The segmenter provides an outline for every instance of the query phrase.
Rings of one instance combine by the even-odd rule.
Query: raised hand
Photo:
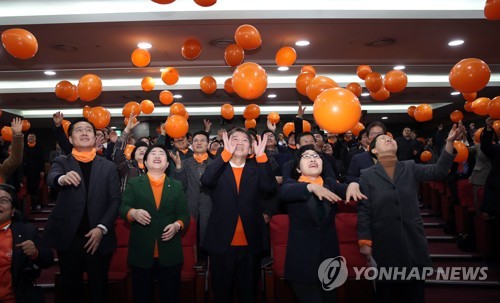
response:
[[[224,145],[224,148],[232,154],[230,155],[234,154],[234,153],[236,149],[236,145],[232,143],[229,139],[227,132],[224,130],[222,133],[222,137]]]
[[[126,126],[124,130],[127,133],[129,133],[139,124],[141,123],[135,118],[139,115],[133,115],[135,114],[131,113]]]
[[[253,141],[252,143],[252,147],[253,151],[254,152],[256,157],[263,155],[265,152],[266,145],[268,136],[268,133],[265,133],[262,137],[262,138],[259,136],[257,136],[257,141]]]
[[[275,133],[276,129],[276,124],[274,124],[268,120],[267,119],[267,123],[266,124],[268,129],[274,133]]]
[[[64,118],[64,116],[62,112],[59,111],[53,114],[53,120],[56,127],[62,126],[61,125]]]
[[[460,120],[458,124],[454,124],[448,135],[447,141],[452,141],[452,142],[456,140],[460,137],[465,133],[465,128]]]
[[[204,126],[206,127],[204,129],[208,134],[210,131],[212,123],[211,121],[207,119],[203,119]]]
[[[117,139],[118,139],[118,135],[117,135],[116,131],[111,131],[109,135],[109,138],[110,142],[116,143]]]
[[[22,121],[21,119],[17,117],[16,119],[15,117],[11,123],[11,127],[13,135],[20,135],[22,132]]]
[[[172,151],[168,151],[169,155],[169,157],[173,160],[175,164],[177,169],[181,169],[182,165],[182,162],[179,153],[179,151],[176,151],[175,155]]]
[[[305,113],[306,107],[302,107],[302,104],[300,100],[298,103],[298,111],[297,116],[299,117],[303,117],[304,113]]]

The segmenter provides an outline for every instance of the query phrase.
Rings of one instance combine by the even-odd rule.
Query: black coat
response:
[[[484,129],[481,136],[481,150],[491,161],[491,169],[487,177],[484,192],[484,197],[482,203],[481,210],[492,215],[500,216],[500,191],[498,188],[500,184],[500,144],[492,144],[493,138],[493,131],[488,131]]]

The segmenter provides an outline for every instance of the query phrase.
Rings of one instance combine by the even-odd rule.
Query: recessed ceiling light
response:
[[[386,120],[389,118],[386,116],[381,117],[382,120]]]
[[[289,69],[289,67],[285,66],[280,66],[279,68],[278,66],[278,71],[288,71]]]
[[[182,98],[182,95],[178,94],[176,94],[172,96],[174,97],[172,98],[178,99]]]
[[[365,97],[371,95],[369,93],[365,92],[366,93],[362,93],[361,96]]]
[[[455,96],[456,95],[460,95],[460,92],[456,91],[452,92],[451,91],[451,95]]]
[[[44,74],[47,75],[51,76],[56,75],[56,72],[52,71],[45,71]]]
[[[109,127],[112,129],[116,129],[118,127],[114,126]]]
[[[162,68],[161,67],[160,72],[164,72],[166,69],[167,68]]]
[[[145,49],[149,49],[153,46],[149,43],[145,42],[141,42],[140,44],[139,42],[137,46],[140,48]]]
[[[392,69],[397,70],[404,70],[405,68],[405,66],[403,65],[397,65]]]
[[[270,94],[269,93],[268,98],[275,98],[278,96],[275,94]]]
[[[306,40],[300,40],[296,42],[295,45],[298,46],[306,46],[310,45],[310,42]]]
[[[454,40],[449,42],[448,45],[451,46],[458,46],[464,44],[464,40],[457,39],[459,40]]]

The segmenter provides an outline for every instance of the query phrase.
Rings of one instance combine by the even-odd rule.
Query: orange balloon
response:
[[[358,97],[360,96],[362,92],[362,88],[360,84],[358,83],[352,82],[347,85],[346,89],[350,90],[352,93]]]
[[[204,76],[200,81],[200,87],[202,91],[203,92],[207,94],[212,94],[216,92],[217,86],[216,79],[211,76]]]
[[[216,0],[194,0],[194,2],[200,6],[204,7],[208,7],[213,5],[218,1]]]
[[[314,102],[319,94],[320,94],[324,91],[331,88],[338,87],[338,84],[332,79],[328,77],[324,76],[316,76],[316,77],[312,79],[306,89],[306,92],[309,99]]]
[[[221,106],[221,115],[224,119],[229,120],[233,119],[234,117],[234,109],[232,105],[228,104],[225,104]]]
[[[159,4],[169,4],[175,1],[176,0],[150,0],[152,1]]]
[[[166,121],[164,128],[169,137],[174,138],[172,139],[180,138],[186,135],[188,131],[189,127],[189,125],[187,119],[182,115],[174,115],[176,114],[169,116]]]
[[[126,103],[123,108],[122,111],[122,115],[125,117],[130,117],[131,113],[133,115],[140,115],[141,111],[141,106],[138,102],[134,101],[129,101],[131,102]]]
[[[500,130],[500,120],[495,120],[492,127],[493,127],[493,129],[497,132],[499,132]]]
[[[185,119],[188,120],[189,118],[189,113],[186,111],[184,115]]]
[[[297,56],[295,49],[291,47],[281,47],[276,54],[275,61],[278,66],[285,66],[287,67],[292,65],[295,63]]]
[[[357,74],[360,79],[365,80],[366,76],[370,73],[372,72],[372,70],[370,66],[366,65],[361,65],[357,67]]]
[[[29,130],[30,128],[30,122],[27,120],[22,120],[22,131],[25,132]]]
[[[124,120],[124,125],[127,125],[129,121],[130,117],[125,117]],[[136,117],[134,117],[133,122],[136,123],[138,122],[136,121],[138,121]]]
[[[480,142],[480,138],[481,134],[484,129],[484,127],[480,127],[482,128],[477,129],[475,133],[474,134],[474,142],[478,143]]]
[[[320,128],[335,133],[343,133],[353,128],[358,122],[361,116],[361,105],[357,97],[349,90],[341,88],[332,88],[324,91],[317,97],[313,107],[313,115],[316,122]]]
[[[274,112],[270,112],[267,117],[267,121],[268,120],[273,124],[275,124],[279,123],[280,119],[280,115],[278,113]]]
[[[236,44],[231,44],[226,47],[224,55],[224,59],[227,65],[232,66],[230,67],[235,67],[239,65],[243,62],[245,54],[243,48]]]
[[[239,26],[235,33],[235,40],[238,45],[245,50],[251,50],[260,47],[262,41],[261,36],[258,30],[254,26],[247,24]]]
[[[135,145],[129,144],[127,144],[124,151],[124,156],[125,154],[126,159],[130,161],[131,159],[131,155],[134,149],[135,149]]]
[[[163,82],[168,85],[172,85],[176,84],[179,79],[179,75],[178,70],[172,67],[167,67],[163,72],[162,70],[161,77]]]
[[[465,99],[466,101],[473,102],[477,97],[477,93],[475,92],[471,93],[462,93],[462,95]]]
[[[134,66],[139,67],[144,67],[150,64],[151,58],[150,52],[146,49],[141,48],[137,48],[132,52],[131,57],[131,61]]]
[[[303,132],[311,132],[312,128],[311,129],[311,124],[306,120],[302,120]]]
[[[485,4],[484,11],[485,18],[488,20],[500,20],[500,0],[487,0]]]
[[[292,131],[294,131],[294,124],[293,122],[290,122],[286,123],[283,127],[283,134],[287,137],[289,136]]]
[[[472,102],[465,102],[464,107],[465,111],[468,112],[472,112]]]
[[[154,110],[154,103],[150,100],[143,100],[140,104],[141,111],[145,114],[151,114]]]
[[[231,94],[235,92],[232,84],[232,78],[229,78],[225,80],[224,85],[224,90],[229,94]]]
[[[88,120],[89,118],[90,112],[92,108],[89,106],[85,106],[83,109],[83,110],[82,114],[84,118]]]
[[[375,72],[370,72],[372,73],[367,74],[365,78],[365,85],[367,89],[371,92],[377,92],[381,89],[383,85],[383,81],[382,77],[379,73]]]
[[[93,101],[101,94],[102,90],[102,84],[101,80],[97,75],[91,74],[87,74],[80,78],[78,85],[78,94],[81,100],[85,102]]]
[[[141,82],[141,87],[143,91],[148,92],[152,91],[154,89],[155,83],[153,78],[151,77],[144,77]]]
[[[432,154],[431,152],[426,150],[427,151],[423,151],[420,156],[420,160],[423,162],[427,162],[431,160],[432,158]]]
[[[6,141],[12,141],[13,133],[11,127],[7,126],[4,126],[1,130],[1,135],[3,140]]]
[[[352,133],[356,136],[359,136],[360,131],[366,128],[365,127],[361,122],[359,122],[351,129]]]
[[[68,133],[69,127],[71,124],[71,122],[67,120],[63,120],[62,122],[62,126],[65,133],[68,138]]]
[[[172,104],[170,108],[170,113],[171,115],[175,115],[184,116],[186,112],[186,110],[185,106],[181,103],[175,102],[177,103]]]
[[[299,73],[312,73],[315,77],[316,73],[316,69],[312,66],[310,65],[306,65],[301,68],[301,72]]]
[[[65,99],[69,102],[75,102],[78,98],[79,97],[78,94],[78,90],[77,86],[72,84],[72,95],[69,97]]]
[[[245,122],[245,128],[248,129],[255,128],[257,124],[255,119],[246,119]]]
[[[488,83],[490,78],[491,72],[487,64],[480,59],[472,58],[468,58],[460,61],[452,68],[449,74],[449,81],[452,87],[456,90],[463,93],[470,93],[477,92],[484,88]]]
[[[183,44],[181,50],[181,54],[184,59],[191,60],[197,59],[201,54],[202,49],[199,41],[195,39],[187,39]]]
[[[100,129],[104,128],[108,126],[110,122],[110,115],[109,111],[104,108],[105,107],[98,106],[93,108],[92,109],[89,115],[89,119],[87,120],[93,124],[96,129]]]
[[[472,110],[475,114],[483,116],[488,115],[488,107],[491,100],[490,99],[485,97],[481,97],[472,102],[471,109],[472,107]]]
[[[302,95],[307,96],[307,87],[311,81],[311,80],[315,78],[315,74],[308,72],[303,73],[299,74],[296,80],[296,88],[298,92]]]
[[[370,95],[374,100],[381,101],[387,100],[390,96],[390,92],[383,86],[382,86],[379,91],[376,92],[370,91]]]
[[[265,70],[259,65],[255,63],[251,62],[246,62],[237,67],[232,76],[233,87],[236,93],[241,97],[245,99],[250,100],[255,99],[261,96],[265,91],[267,87],[267,75]]]
[[[414,118],[414,114],[416,107],[417,106],[410,106],[409,108],[408,106],[407,112],[410,117]]]
[[[429,121],[431,120],[433,116],[433,112],[432,107],[428,104],[421,104],[417,106],[414,112],[414,117],[416,121],[420,122],[424,122]]]
[[[73,92],[73,85],[68,81],[64,80],[59,82],[58,82],[55,88],[55,93],[58,98],[63,99],[69,98],[72,96]]]
[[[400,92],[404,90],[406,88],[408,81],[407,75],[404,72],[400,70],[392,70],[386,74],[384,80],[384,86],[389,92],[394,93]]]
[[[490,101],[488,105],[488,114],[491,118],[496,119],[500,119],[500,96],[497,96]]]
[[[458,110],[454,110],[450,115],[450,120],[454,123],[459,123],[457,122],[462,121],[464,116],[462,112]]]
[[[468,147],[463,143],[459,141],[455,141],[454,143],[454,147],[457,152],[457,153],[453,161],[459,163],[467,160],[469,154]]]
[[[36,37],[30,32],[24,29],[18,28],[13,28],[4,31],[1,36],[2,43],[7,52],[14,57],[18,59],[29,59],[35,56],[38,50],[38,43]]]
[[[246,119],[257,119],[260,115],[260,108],[258,105],[254,104],[250,104],[246,106],[243,113],[243,117]]]
[[[159,96],[160,102],[164,105],[170,105],[173,101],[174,100],[173,95],[170,91],[166,90],[165,90],[161,92]]]

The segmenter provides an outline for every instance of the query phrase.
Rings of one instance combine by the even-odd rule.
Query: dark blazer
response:
[[[170,241],[162,241],[161,236],[165,227],[175,221],[180,220],[184,223],[184,229],[189,226],[190,218],[183,189],[182,184],[178,181],[165,177],[163,190],[159,207],[157,210],[154,196],[149,179],[147,175],[143,175],[129,180],[122,197],[122,203],[119,210],[120,214],[123,219],[127,220],[127,214],[132,208],[137,209],[145,209],[151,216],[151,224],[144,226],[132,220],[129,242],[128,257],[128,263],[133,266],[143,268],[149,268],[153,267],[155,243],[158,244],[159,260],[160,266],[172,266],[183,262],[183,255],[181,239],[181,234],[177,233]]]
[[[492,166],[485,183],[483,202],[481,206],[481,210],[491,215],[500,216],[500,190],[498,189],[500,182],[500,144],[492,144],[494,133],[493,131],[488,131],[484,129],[481,135],[481,150],[491,161]]]
[[[12,284],[16,297],[16,302],[22,303],[28,300],[24,295],[28,293],[27,289],[33,287],[32,280],[38,278],[40,271],[35,270],[28,272],[23,270],[27,268],[33,268],[33,264],[41,268],[47,268],[53,264],[54,260],[54,255],[51,249],[44,246],[38,235],[38,231],[33,225],[12,221],[11,226],[13,241],[13,249],[11,270],[12,278]],[[23,253],[22,249],[15,246],[27,240],[32,240],[39,251],[36,259],[32,260]]]
[[[92,163],[88,196],[85,183],[83,179],[78,187],[70,186],[60,186],[57,181],[60,176],[72,170],[83,176],[78,161],[71,155],[56,158],[47,177],[47,183],[53,187],[59,189],[59,193],[56,204],[46,224],[44,237],[53,248],[63,251],[69,248],[77,233],[85,208],[86,203],[91,228],[95,228],[99,224],[103,224],[108,230],[108,234],[104,234],[96,253],[111,254],[116,246],[116,236],[114,230],[114,223],[118,215],[118,208],[120,204],[120,183],[116,167],[114,163],[102,157],[95,157]]]
[[[236,227],[239,215],[241,218],[245,234],[250,249],[254,254],[262,251],[263,247],[262,238],[264,223],[262,212],[259,205],[260,193],[265,192],[270,192],[276,189],[277,184],[269,163],[259,163],[247,161],[243,170],[238,194],[234,174],[231,166],[229,162],[225,162],[219,154],[207,167],[201,178],[202,184],[210,189],[210,194],[212,202],[212,210],[209,219],[203,246],[209,252],[222,254],[226,252],[230,246]]]
[[[362,171],[360,182],[361,191],[369,198],[358,203],[358,239],[372,240],[372,255],[379,266],[395,266],[399,267],[430,266],[431,262],[419,207],[418,194],[418,183],[422,181],[436,180],[445,178],[455,156],[443,151],[436,164],[416,164],[413,160],[397,162],[395,168],[393,181],[391,180],[380,163]]]
[[[361,170],[368,168],[374,165],[374,160],[372,156],[369,152],[363,152],[353,156],[350,162],[348,170],[346,174],[346,178],[345,182],[349,184],[349,183],[354,182],[359,182],[359,178],[361,174]]]
[[[327,258],[333,258],[340,255],[335,223],[336,204],[332,204],[328,201],[319,201],[316,196],[309,192],[306,187],[308,183],[298,182],[293,179],[289,179],[282,185],[281,198],[287,203],[290,225],[286,255],[285,266],[285,279],[301,283],[316,284],[319,282],[318,277],[318,269],[320,264]],[[337,183],[333,178],[326,178],[323,186],[345,199],[345,193],[347,188],[346,184]],[[325,216],[320,222],[317,212],[317,208],[318,203],[324,208]]]

